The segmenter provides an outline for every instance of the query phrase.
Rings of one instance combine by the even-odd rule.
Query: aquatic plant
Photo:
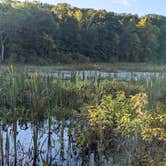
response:
[[[1,123],[0,136],[0,143],[1,163],[15,164],[16,165],[26,160],[21,158],[20,153],[24,156],[29,164],[38,164],[39,161],[45,164],[55,164],[59,155],[62,163],[65,162],[66,154],[70,155],[70,163],[75,155],[78,159],[81,155],[81,161],[84,166],[88,162],[103,164],[102,163],[107,161],[108,164],[118,163],[120,165],[127,165],[135,162],[142,157],[143,160],[146,159],[147,163],[164,162],[163,154],[165,143],[165,101],[164,97],[157,97],[164,93],[165,77],[157,80],[152,77],[139,81],[124,81],[112,79],[105,79],[101,78],[98,72],[92,72],[89,78],[86,73],[72,72],[71,77],[67,78],[63,72],[59,72],[57,77],[49,73],[32,72],[30,73],[26,70],[20,70],[11,65],[7,68],[4,68],[0,76],[0,119]],[[22,144],[18,140],[20,129],[26,132],[31,127],[30,141],[27,152]],[[55,153],[57,143],[60,148]],[[89,161],[91,160],[89,156],[93,156],[94,161]],[[156,156],[156,149],[160,151]],[[44,148],[47,142],[47,149]],[[65,142],[67,137],[69,142]],[[148,148],[152,145],[152,150]],[[28,160],[25,156],[29,156]],[[158,146],[159,141],[161,146]],[[160,92],[156,93],[158,89]]]

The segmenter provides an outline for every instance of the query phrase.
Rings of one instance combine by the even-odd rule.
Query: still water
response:
[[[12,123],[7,121],[1,120],[1,134],[0,142],[1,150],[0,161],[1,165],[16,165],[20,166],[25,165],[37,165],[72,166],[93,166],[98,165],[98,160],[97,160],[95,152],[87,146],[83,148],[78,146],[76,142],[78,132],[81,133],[81,128],[78,121],[72,119],[64,120],[58,120],[55,116],[50,119],[46,118],[37,119],[36,121],[25,121],[23,117],[20,121],[20,119],[15,118]],[[165,77],[166,75],[165,73],[134,72],[119,71],[114,73],[107,72],[87,71],[78,71],[74,72],[70,71],[56,71],[51,73],[47,73],[41,72],[40,75],[48,74],[54,77],[59,77],[63,79],[70,79],[74,76],[77,76],[84,80],[90,79],[94,77],[107,78],[107,79],[112,78],[126,80],[139,80],[152,77]],[[108,166],[116,162],[121,163],[118,165],[127,165],[127,161],[125,160],[118,162],[116,156],[110,157],[103,156],[102,162],[104,166]],[[33,73],[29,71],[28,75],[33,75]]]

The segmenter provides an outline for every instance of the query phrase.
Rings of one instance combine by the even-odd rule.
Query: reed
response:
[[[4,165],[4,157],[3,144],[3,140],[2,129],[0,132],[0,154],[1,152],[0,158],[0,162],[2,166]]]
[[[54,74],[50,74],[49,70],[44,74],[39,71],[29,73],[27,70],[19,70],[11,65],[7,68],[4,68],[0,76],[0,117],[3,127],[0,131],[0,141],[1,165],[4,165],[4,161],[10,162],[10,149],[13,144],[14,150],[14,165],[18,165],[18,150],[17,143],[18,125],[31,123],[33,127],[32,141],[34,142],[29,146],[33,148],[31,156],[33,159],[33,165],[38,164],[38,157],[41,152],[39,149],[39,137],[40,127],[44,120],[47,120],[48,126],[48,135],[47,140],[48,152],[51,153],[52,146],[55,141],[52,135],[53,133],[52,126],[55,125],[54,120],[56,119],[61,125],[59,132],[60,136],[60,140],[61,150],[60,154],[62,159],[64,159],[64,151],[66,150],[64,145],[65,137],[64,133],[67,125],[70,139],[68,143],[69,147],[68,151],[72,152],[72,140],[79,138],[75,141],[77,145],[81,142],[80,144],[83,155],[81,156],[85,156],[85,152],[90,144],[95,144],[96,135],[92,131],[88,123],[87,112],[86,110],[87,106],[91,105],[95,106],[100,104],[103,97],[111,94],[112,98],[117,98],[117,102],[115,108],[119,108],[120,99],[116,97],[118,92],[124,92],[126,98],[131,98],[129,97],[140,93],[147,92],[150,107],[155,106],[159,96],[166,94],[166,76],[162,73],[156,77],[155,76],[146,78],[139,81],[124,81],[112,79],[102,79],[98,72],[90,72],[89,77],[86,74],[86,72],[78,71],[72,71],[70,79],[61,71],[58,72],[58,77],[55,77]],[[98,162],[103,163],[104,149],[103,144],[110,146],[104,135],[105,133],[97,127],[97,131],[99,135],[99,139],[97,143],[97,148],[95,156],[98,156]],[[13,143],[10,139],[7,130],[5,142],[4,139],[4,128],[8,128],[10,126],[12,130]],[[4,159],[4,148],[5,146],[6,154]],[[128,139],[127,145],[131,145]],[[68,126],[66,121],[70,123]],[[136,139],[132,142],[136,143]],[[91,153],[88,150],[88,155]],[[47,158],[47,164],[49,161]]]

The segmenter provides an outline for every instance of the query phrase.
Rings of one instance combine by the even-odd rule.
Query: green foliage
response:
[[[7,63],[11,62],[20,63],[33,63],[37,64],[56,63],[75,63],[79,62],[82,63],[91,61],[92,62],[115,62],[119,61],[134,62],[156,62],[158,61],[165,62],[165,29],[166,19],[164,16],[150,15],[140,18],[136,15],[131,15],[117,14],[103,10],[83,9],[72,7],[66,3],[58,4],[55,6],[33,2],[4,1],[0,3],[0,39],[1,61]]]
[[[92,133],[90,138],[94,137],[92,135],[96,135],[97,148],[102,148],[104,152],[111,143],[111,141],[117,140],[113,142],[114,146],[111,152],[116,154],[121,145],[129,155],[133,148],[135,155],[133,155],[132,160],[130,164],[137,166],[138,165],[152,165],[158,164],[164,162],[164,153],[166,138],[165,132],[166,126],[165,105],[159,102],[153,109],[147,111],[148,96],[144,93],[139,93],[134,95],[126,96],[124,92],[120,91],[115,93],[115,95],[109,95],[103,96],[100,102],[95,106],[91,106],[87,108],[88,110],[87,116],[88,116],[90,127],[88,132]],[[124,144],[128,147],[133,146],[129,151],[125,148]],[[157,155],[154,151],[158,150]],[[120,142],[123,139],[125,143]],[[134,146],[132,140],[134,140],[135,144]],[[89,140],[92,144],[94,142]],[[89,134],[84,134],[87,135],[89,138]],[[98,152],[101,153],[100,149]],[[141,148],[139,144],[141,144]]]
[[[166,141],[166,131],[165,133],[166,125],[166,117],[165,110],[166,108],[164,104],[160,103],[158,103],[151,111],[146,113],[142,119],[142,133],[143,139],[147,140],[156,141],[154,140],[162,141]]]
[[[115,129],[116,130],[124,135],[132,133],[132,134],[139,129],[139,125],[140,121],[136,117],[143,112],[140,111],[146,106],[147,102],[147,98],[146,94],[138,94],[127,97],[124,92],[118,92],[117,91],[115,96],[108,95],[110,96],[103,96],[101,100],[99,105],[94,107],[89,107],[88,111],[89,115],[90,124],[96,128],[98,131],[100,128],[104,130],[107,127],[112,127],[116,126]]]

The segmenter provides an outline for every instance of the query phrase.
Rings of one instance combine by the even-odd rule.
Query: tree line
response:
[[[36,63],[40,64],[47,63],[52,63],[101,62],[166,62],[166,16],[151,14],[140,17],[138,15],[126,14],[119,14],[112,12],[108,12],[105,10],[82,9],[68,5],[70,4],[63,3],[55,5],[45,4],[37,2],[22,2],[7,0],[5,0],[0,3],[0,55],[1,62],[30,63]]]

